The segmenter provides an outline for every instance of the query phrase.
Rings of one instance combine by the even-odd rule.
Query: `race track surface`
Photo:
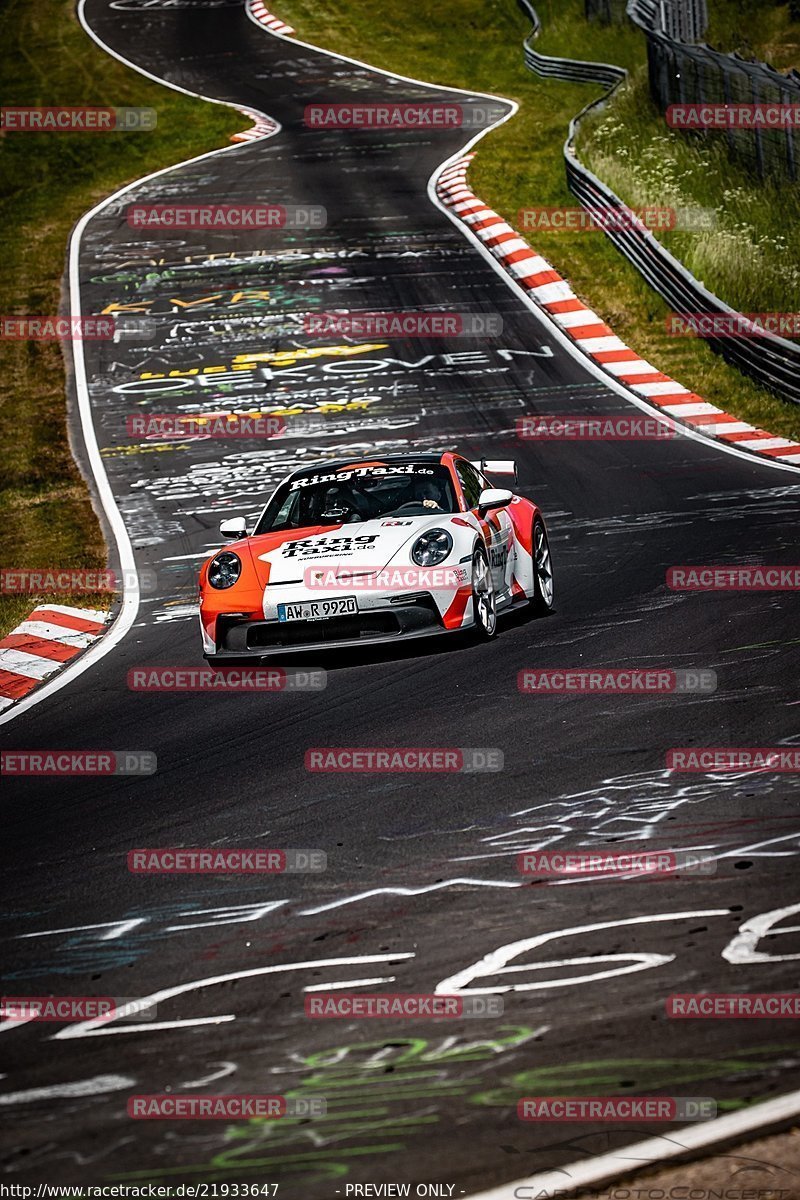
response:
[[[143,577],[156,577],[125,640],[76,680],[2,728],[3,747],[153,750],[159,770],[141,778],[4,779],[5,992],[140,997],[178,988],[138,1030],[2,1024],[4,1163],[9,1182],[279,1182],[283,1196],[334,1197],[350,1182],[451,1183],[454,1197],[585,1157],[673,1127],[521,1124],[515,1114],[521,1095],[641,1093],[715,1097],[723,1111],[800,1087],[796,1038],[791,1021],[668,1021],[664,997],[680,992],[794,990],[799,936],[790,931],[722,955],[744,921],[795,904],[800,825],[796,776],[767,773],[727,776],[669,774],[664,755],[671,746],[791,746],[799,740],[797,599],[790,593],[671,593],[664,574],[672,564],[795,562],[799,475],[683,437],[649,442],[521,442],[514,436],[518,417],[536,413],[622,414],[636,411],[577,360],[426,194],[429,176],[471,136],[462,130],[347,133],[306,128],[303,108],[312,101],[452,99],[454,94],[388,77],[265,33],[238,4],[135,8],[88,0],[84,19],[103,44],[154,75],[206,96],[252,106],[281,123],[278,134],[164,172],[88,222],[79,261],[84,313],[123,303],[156,319],[149,343],[85,343],[93,420],[106,469]],[[226,515],[254,515],[285,472],[324,456],[386,453],[410,448],[518,458],[521,493],[538,501],[549,521],[558,610],[546,620],[509,619],[491,645],[449,641],[293,661],[329,672],[325,691],[236,695],[140,693],[127,689],[127,671],[140,665],[202,665],[195,601],[197,571]],[[304,988],[356,980],[348,990],[427,992],[506,945],[538,938],[487,965],[473,983],[503,996],[502,1018],[434,1021],[312,1021],[303,1015]],[[719,865],[711,876],[530,884],[516,871],[519,850],[642,847],[706,849]],[[382,341],[342,356],[339,342],[304,334],[301,315],[335,308],[394,311],[435,308],[502,315],[501,337]],[[258,1123],[132,1121],[125,1113],[129,1094],[169,1092],[278,1092],[327,1097],[326,1120]],[[133,201],[321,205],[328,212],[325,228],[247,233],[150,233],[129,228],[124,209]],[[134,876],[126,868],[129,849],[178,846],[319,848],[328,854],[325,874],[284,876]],[[718,673],[714,694],[545,697],[518,692],[519,669],[564,666],[693,668]],[[488,747],[503,750],[504,770],[489,774],[309,774],[306,749],[328,746]],[[135,440],[125,433],[127,416],[197,403],[205,413],[243,404],[286,417],[287,436],[268,442]],[[251,371],[230,372],[235,357],[253,354]]]

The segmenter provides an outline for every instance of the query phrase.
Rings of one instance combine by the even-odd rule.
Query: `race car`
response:
[[[488,476],[517,476],[514,461],[471,461],[453,452],[385,455],[373,460],[343,459],[322,461],[295,471],[279,483],[249,536],[243,516],[222,522],[219,532],[233,542],[206,560],[200,572],[200,617],[204,657],[213,664],[293,652],[399,641],[466,631],[483,640],[495,637],[499,613],[525,605],[537,616],[553,609],[554,592],[550,550],[544,517],[535,503],[489,482]]]

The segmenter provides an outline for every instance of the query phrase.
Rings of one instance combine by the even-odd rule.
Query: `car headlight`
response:
[[[412,547],[411,556],[413,562],[419,566],[426,567],[439,565],[446,559],[452,549],[453,543],[451,535],[444,529],[433,528],[420,535]]]
[[[241,573],[241,561],[236,554],[230,551],[223,551],[214,558],[209,566],[207,578],[210,585],[216,589],[225,589],[231,587],[238,579]]]

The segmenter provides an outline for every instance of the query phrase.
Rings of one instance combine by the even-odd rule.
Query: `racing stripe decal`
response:
[[[471,614],[467,612],[468,605],[472,595],[471,583],[459,587],[453,600],[443,616],[443,622],[446,629],[457,629],[468,623],[471,619]]]
[[[699,433],[757,454],[800,466],[800,443],[775,435],[744,422],[705,401],[643,359],[621,341],[605,323],[574,294],[569,285],[541,256],[536,255],[508,224],[474,195],[466,185],[466,173],[473,155],[469,153],[447,167],[437,178],[437,196],[462,220],[569,338],[597,364],[638,396]]]
[[[0,711],[4,710],[38,686],[44,679],[49,679],[100,637],[107,627],[111,613],[87,609],[80,609],[57,605],[38,606],[30,616],[0,642]]]

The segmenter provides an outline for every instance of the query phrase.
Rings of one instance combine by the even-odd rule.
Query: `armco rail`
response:
[[[577,159],[575,139],[580,121],[589,111],[603,104],[628,74],[618,66],[549,57],[537,53],[531,44],[540,29],[540,20],[530,0],[518,0],[519,5],[532,21],[533,31],[524,41],[525,64],[530,70],[541,77],[577,82],[598,82],[608,89],[603,96],[587,105],[572,119],[564,149],[568,186],[587,211],[615,209],[628,213],[623,201]],[[627,220],[618,223],[629,227],[615,229],[604,226],[605,234],[676,313],[740,315],[708,290],[639,222]],[[800,403],[800,345],[772,335],[755,337],[737,336],[706,339],[712,349],[764,387],[793,402]],[[635,7],[641,19],[647,4],[639,0],[631,0],[628,11]]]

